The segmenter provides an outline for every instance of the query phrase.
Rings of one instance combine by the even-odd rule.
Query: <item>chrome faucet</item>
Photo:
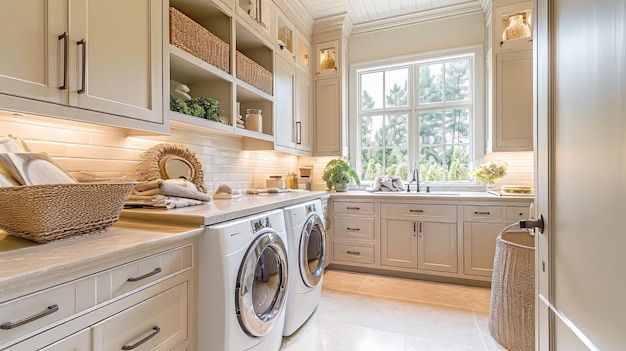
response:
[[[409,183],[407,185],[407,192],[410,192],[410,186],[412,183],[416,183],[416,192],[420,192],[419,177],[419,171],[417,167],[413,169],[413,177]]]

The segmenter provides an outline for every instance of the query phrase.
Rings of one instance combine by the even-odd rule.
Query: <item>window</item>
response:
[[[414,167],[419,167],[420,181],[434,181],[457,182],[470,180],[469,172],[475,149],[473,131],[477,126],[473,118],[475,111],[475,89],[474,74],[475,70],[474,51],[450,55],[416,59],[384,65],[356,68],[354,72],[357,82],[357,135],[355,160],[362,180],[371,181],[382,175],[395,175],[406,181]]]

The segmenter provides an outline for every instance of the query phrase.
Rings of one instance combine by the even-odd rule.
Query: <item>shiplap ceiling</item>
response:
[[[326,17],[346,12],[354,26],[363,28],[385,22],[391,24],[395,21],[404,21],[426,17],[441,16],[447,16],[459,13],[464,13],[481,10],[486,0],[300,0],[310,13],[314,19]]]

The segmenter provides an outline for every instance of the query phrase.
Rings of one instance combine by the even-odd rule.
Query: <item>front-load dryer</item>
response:
[[[204,351],[240,351],[244,350],[267,351],[277,351],[281,346],[288,286],[288,254],[284,218],[282,210],[276,210],[220,224],[208,226],[199,240],[198,295],[198,349]]]
[[[324,227],[321,201],[319,199],[283,208],[287,230],[287,238],[289,269],[289,288],[286,309],[286,314],[283,335],[288,337],[301,327],[317,308],[321,295],[324,267],[326,256],[326,231]]]

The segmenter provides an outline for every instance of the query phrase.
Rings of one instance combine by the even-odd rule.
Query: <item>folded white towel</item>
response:
[[[405,191],[406,189],[403,184],[400,177],[395,176],[391,176],[385,175],[386,176],[378,177],[375,181],[373,188],[368,191],[376,192],[374,191],[392,192]]]
[[[200,205],[208,203],[208,202],[193,199],[161,195],[134,195],[130,194],[124,203],[125,207],[133,207],[156,208],[170,209],[177,208]]]
[[[132,193],[135,195],[142,195],[146,196],[157,195],[161,195],[192,199],[206,202],[211,201],[211,197],[208,194],[201,192],[189,187],[186,182],[181,182],[181,180],[166,180],[158,179],[152,181],[144,182],[139,184],[134,188]],[[186,184],[184,186],[178,184]]]

